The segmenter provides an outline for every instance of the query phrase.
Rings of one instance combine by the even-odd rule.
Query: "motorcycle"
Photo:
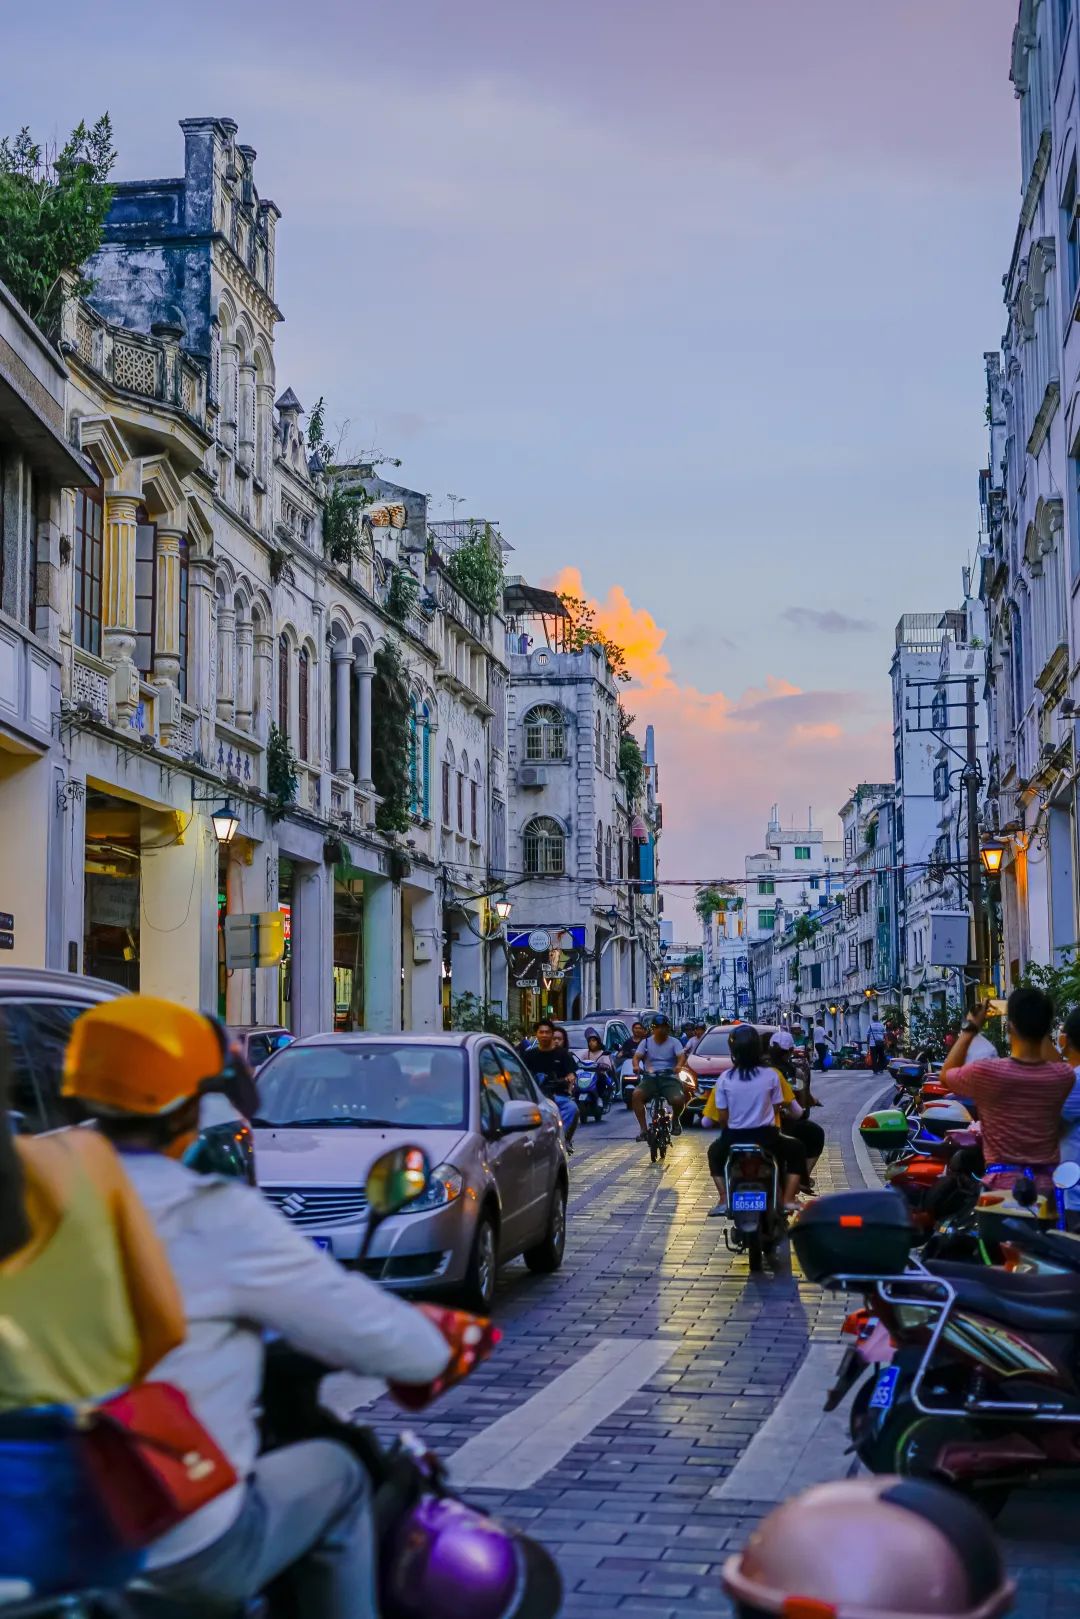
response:
[[[1080,1240],[1030,1220],[1004,1218],[1001,1235],[1055,1267],[1054,1271],[1001,1270],[940,1260],[923,1263],[912,1257],[914,1232],[906,1206],[890,1191],[834,1194],[800,1212],[792,1231],[793,1246],[806,1277],[829,1288],[862,1291],[866,1304],[845,1321],[847,1345],[825,1408],[836,1409],[854,1388],[849,1425],[855,1452],[870,1471],[939,1479],[980,1496],[993,1511],[1015,1487],[1052,1482],[1080,1485]],[[1069,1165],[1058,1187],[1080,1180],[1078,1166]]]
[[[593,1063],[579,1058],[576,1079],[576,1097],[583,1122],[591,1116],[598,1124],[613,1104],[617,1083],[613,1068],[609,1062]]]
[[[408,1431],[385,1447],[370,1429],[336,1416],[319,1403],[319,1386],[332,1367],[279,1342],[267,1346],[262,1402],[262,1450],[267,1451],[308,1439],[329,1438],[347,1447],[361,1462],[371,1476],[380,1614],[386,1619],[502,1619],[555,1619],[562,1605],[561,1578],[546,1549],[462,1500],[450,1488],[444,1463]],[[35,1597],[26,1580],[0,1576],[1,1619],[189,1619],[190,1607],[137,1587]],[[406,1410],[418,1411],[459,1382],[490,1354],[502,1335],[486,1320],[457,1311],[424,1306],[448,1341],[452,1355],[445,1371],[429,1386],[388,1383],[389,1394]],[[369,1216],[362,1258],[381,1222],[424,1194],[430,1182],[430,1165],[419,1147],[401,1147],[383,1155],[371,1166],[366,1185]],[[285,1589],[235,1610],[234,1619],[301,1619]]]
[[[633,1067],[633,1057],[628,1057],[622,1063],[619,1070],[619,1084],[624,1105],[628,1111],[632,1109],[632,1094],[638,1083]]]
[[[788,1229],[781,1196],[781,1169],[775,1158],[762,1146],[752,1143],[733,1143],[729,1148],[724,1170],[726,1198],[728,1214],[724,1230],[725,1243],[730,1252],[747,1253],[751,1273],[761,1272],[766,1259],[774,1263],[777,1249]]]

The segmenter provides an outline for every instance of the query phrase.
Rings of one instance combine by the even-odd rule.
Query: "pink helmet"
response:
[[[742,1553],[731,1556],[724,1565],[723,1583],[740,1617],[776,1615],[796,1619],[922,1619],[937,1615],[955,1619],[994,1619],[1010,1610],[1016,1589],[1005,1574],[996,1538],[986,1516],[968,1500],[940,1485],[925,1481],[884,1476],[818,1485],[775,1509],[754,1532]]]

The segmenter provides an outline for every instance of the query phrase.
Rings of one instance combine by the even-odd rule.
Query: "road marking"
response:
[[[853,1148],[860,1172],[867,1187],[878,1191],[882,1186],[881,1175],[874,1167],[867,1148],[859,1132],[859,1127],[864,1116],[868,1113],[875,1111],[874,1104],[882,1099],[889,1090],[891,1084],[887,1084],[879,1090],[872,1092],[851,1127],[851,1137]]]
[[[524,1403],[469,1440],[448,1458],[450,1480],[455,1487],[478,1486],[515,1491],[528,1488],[553,1468],[600,1423],[615,1412],[665,1365],[679,1345],[680,1339],[653,1340],[603,1339],[574,1365]]]
[[[759,1429],[729,1475],[709,1490],[711,1499],[736,1499],[747,1502],[778,1502],[814,1484],[845,1477],[853,1469],[845,1410],[826,1414],[822,1409],[826,1391],[832,1382],[841,1352],[840,1344],[823,1342],[810,1344],[804,1362],[770,1416]]]

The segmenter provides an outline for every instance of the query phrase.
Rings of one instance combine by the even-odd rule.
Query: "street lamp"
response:
[[[512,903],[504,895],[497,898],[494,903],[494,909],[501,922],[505,922],[509,917],[512,911]]]
[[[225,846],[231,844],[239,827],[239,820],[230,800],[226,799],[219,807],[212,812],[211,817],[217,839],[220,845]]]
[[[1000,874],[1007,845],[1002,841],[995,838],[984,840],[980,848],[980,857],[984,870],[989,877],[996,879]]]

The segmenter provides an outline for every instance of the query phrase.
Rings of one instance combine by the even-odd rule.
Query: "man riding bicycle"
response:
[[[632,1107],[639,1126],[638,1142],[647,1140],[646,1106],[660,1096],[671,1105],[673,1113],[672,1136],[682,1135],[680,1116],[686,1104],[686,1094],[677,1074],[677,1066],[685,1058],[685,1049],[672,1034],[668,1015],[659,1012],[651,1018],[651,1032],[638,1046],[633,1058],[634,1074],[639,1077],[639,1083],[632,1094]]]

